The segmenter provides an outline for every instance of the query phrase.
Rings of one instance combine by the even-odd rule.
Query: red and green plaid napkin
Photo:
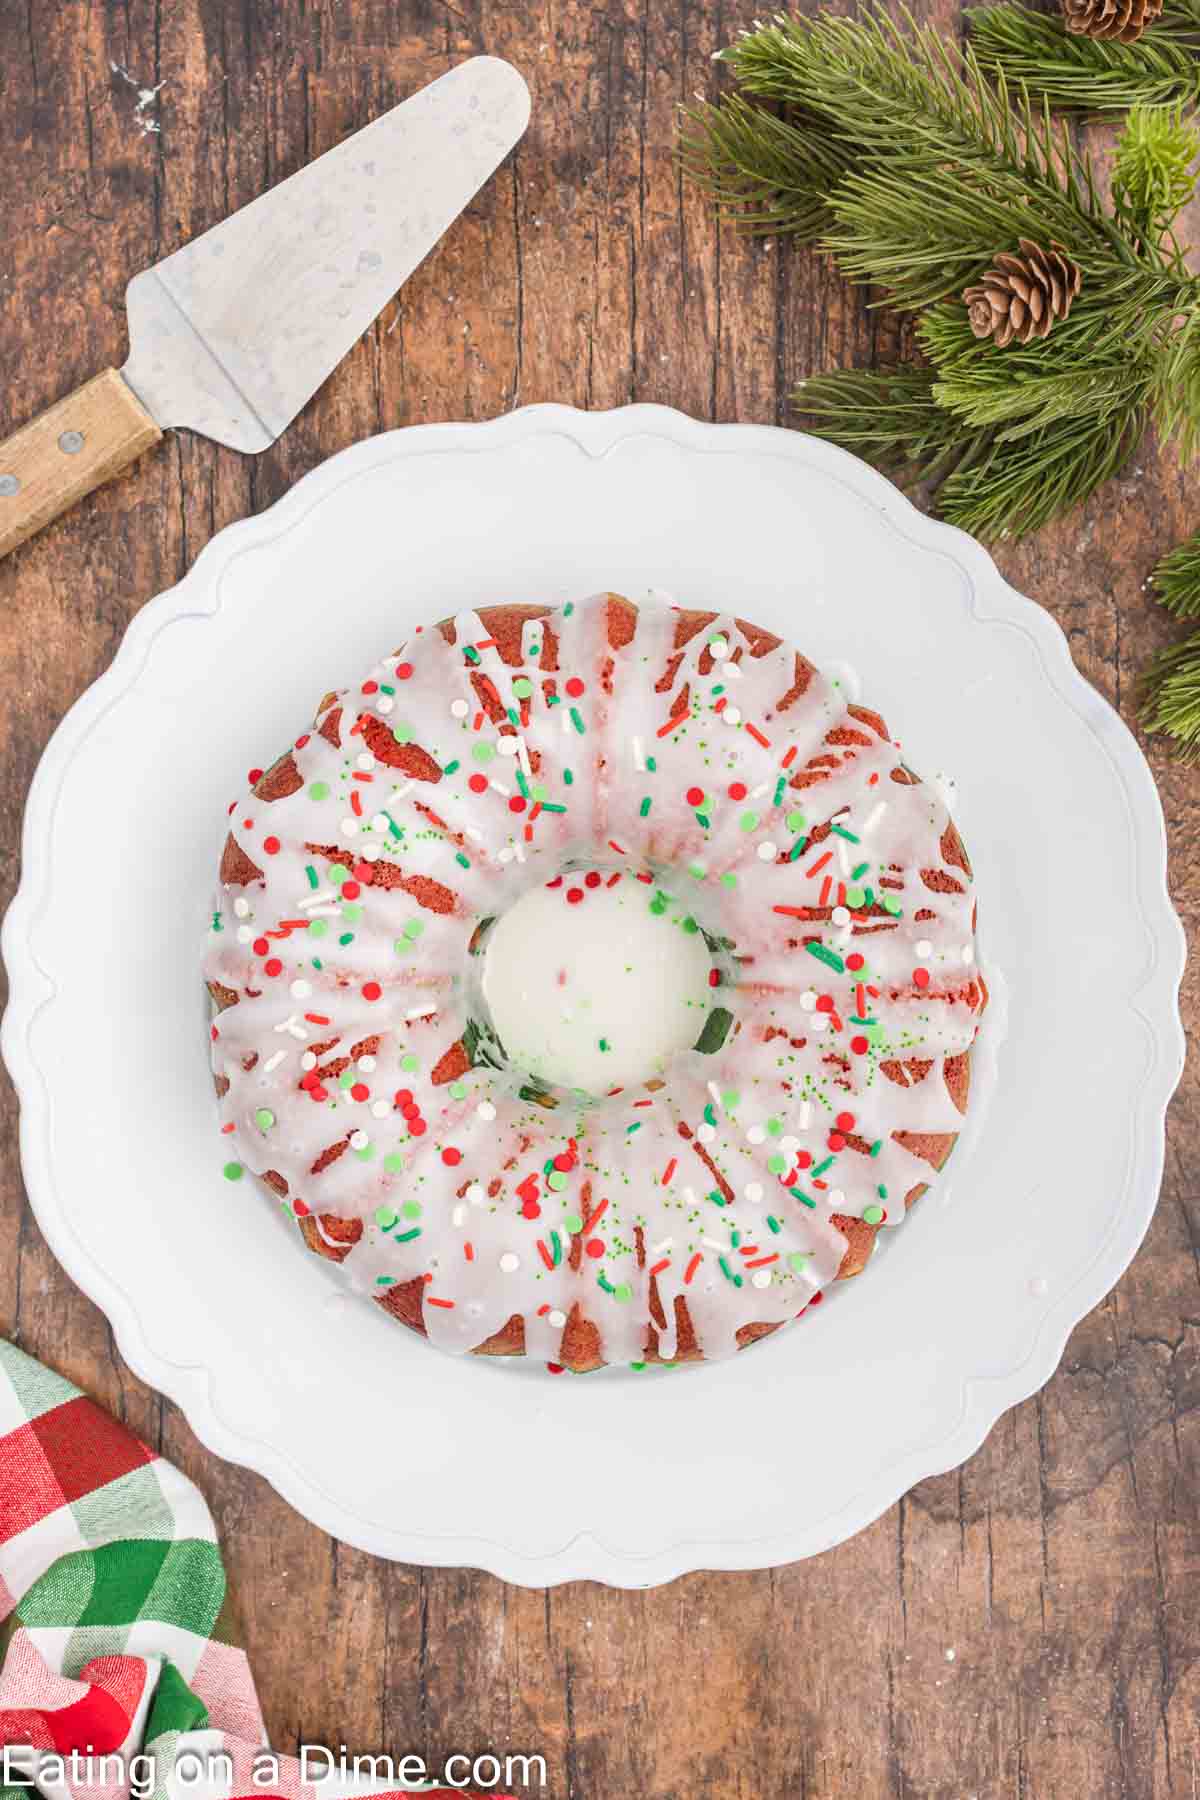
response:
[[[29,1800],[29,1787],[5,1782],[15,1771],[50,1800],[123,1800],[132,1785],[155,1800],[361,1800],[368,1796],[437,1795],[462,1800],[463,1788],[400,1789],[365,1779],[304,1781],[298,1759],[268,1753],[253,1677],[231,1625],[224,1568],[208,1508],[195,1486],[65,1381],[0,1339],[0,1800]]]

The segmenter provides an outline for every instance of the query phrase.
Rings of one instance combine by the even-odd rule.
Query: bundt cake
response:
[[[447,1350],[538,1357],[555,1370],[723,1357],[808,1311],[829,1284],[862,1271],[882,1226],[897,1224],[947,1161],[968,1104],[971,1049],[988,996],[975,962],[973,877],[963,844],[939,794],[906,766],[881,717],[773,635],[741,619],[607,595],[560,607],[497,605],[420,630],[353,689],[325,695],[312,725],[232,805],[206,951],[213,1064],[231,1179],[248,1170],[273,1192],[309,1246],[387,1313]],[[544,1058],[506,1039],[489,1002],[489,946],[503,970],[524,954],[552,1011],[555,985],[568,988]],[[632,1063],[604,1034],[604,983],[627,1029],[638,1003],[616,989],[628,974],[653,1037],[663,1020],[673,1054]],[[657,944],[688,990],[674,1013],[655,985]],[[607,940],[611,976],[589,966],[588,931]],[[535,890],[541,897],[525,931],[502,929]],[[611,953],[625,920],[639,947],[632,961]],[[522,1003],[507,980],[508,1036]],[[601,973],[573,1012],[576,979]],[[580,1053],[566,1068],[562,1030]]]

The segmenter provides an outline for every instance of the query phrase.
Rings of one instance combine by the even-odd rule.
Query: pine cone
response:
[[[1021,254],[1003,253],[996,257],[995,267],[987,271],[979,284],[966,289],[962,295],[975,338],[991,337],[1001,349],[1015,339],[1020,345],[1047,336],[1055,320],[1066,317],[1081,287],[1081,273],[1060,245],[1052,241],[1048,251],[1028,239],[1019,239]]]
[[[1155,21],[1162,12],[1163,0],[1061,0],[1067,32],[1100,40],[1116,40],[1124,44],[1131,44],[1139,39],[1146,25]]]

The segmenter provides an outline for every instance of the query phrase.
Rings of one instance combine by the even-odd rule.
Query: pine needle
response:
[[[970,8],[967,14],[971,45],[983,71],[1059,111],[1090,113],[1127,109],[1135,105],[1193,105],[1200,101],[1200,0],[1166,0],[1162,15],[1135,44],[1127,45],[1068,33],[1060,14],[1051,15],[1017,4]]]
[[[940,514],[985,538],[1022,535],[1077,505],[1128,462],[1151,416],[1185,459],[1200,449],[1200,288],[1171,232],[1176,211],[1192,191],[1197,138],[1178,106],[1134,111],[1118,147],[1110,201],[1043,89],[1036,101],[998,65],[928,29],[872,11],[859,18],[777,16],[720,53],[741,88],[737,95],[687,109],[681,143],[682,167],[749,230],[790,231],[830,252],[842,273],[877,290],[873,303],[920,313],[918,339],[928,363],[910,369],[829,374],[804,382],[794,403],[816,433],[856,451],[896,478],[932,487]],[[1082,290],[1068,317],[1029,345],[975,339],[961,294],[1029,236],[1058,243],[1082,273]],[[1194,53],[1173,36],[1183,19],[1200,34],[1200,0],[1166,0],[1172,22],[1152,55],[1193,72]],[[1002,24],[1039,33],[1048,22],[1007,4],[985,14],[987,43]],[[1066,57],[1078,42],[1116,57],[1122,49],[1058,33]]]
[[[1174,739],[1184,763],[1193,764],[1200,760],[1200,628],[1195,628],[1182,642],[1162,652],[1149,667],[1143,679],[1142,723],[1147,731],[1164,733]]]
[[[1151,585],[1158,599],[1173,616],[1184,619],[1200,616],[1200,533],[1196,533],[1160,560],[1151,577]]]

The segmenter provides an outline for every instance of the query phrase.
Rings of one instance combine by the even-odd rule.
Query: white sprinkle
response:
[[[757,1124],[749,1128],[746,1134],[748,1141],[752,1144],[758,1145],[764,1142],[766,1137],[766,1133],[765,1128],[761,1125]]]
[[[464,1225],[467,1215],[467,1209],[462,1203],[455,1205],[452,1211],[452,1222],[456,1228],[460,1228]]]
[[[496,1108],[490,1101],[480,1101],[476,1108],[477,1116],[485,1122],[492,1122],[496,1116]]]
[[[740,664],[730,661],[727,668],[722,671],[723,679],[727,682],[735,679],[740,680],[744,674]]]
[[[244,944],[250,942],[254,935],[252,929],[248,926],[243,925],[238,928],[236,935],[237,943]]]
[[[369,772],[374,770],[376,766],[376,759],[370,751],[362,751],[356,759],[357,767],[360,771]]]
[[[698,1200],[694,1189],[689,1186],[684,1186],[683,1193],[685,1200],[690,1207],[694,1207],[698,1205]]]
[[[371,1111],[373,1116],[380,1119],[387,1117],[392,1112],[392,1107],[390,1103],[383,1099],[372,1102]]]
[[[844,1191],[837,1189],[830,1190],[826,1197],[827,1203],[835,1209],[839,1209],[844,1205],[845,1199]]]
[[[503,865],[512,861],[516,851],[510,846],[502,846],[497,854],[497,861]]]
[[[778,847],[773,841],[765,840],[757,846],[757,857],[764,862],[775,862],[778,856]]]
[[[385,716],[390,714],[394,706],[394,702],[392,698],[388,696],[381,696],[376,703],[376,709],[379,714]]]
[[[850,872],[850,863],[845,840],[839,837],[838,842],[838,851],[840,867],[843,874],[848,876]]]
[[[749,798],[756,800],[760,799],[773,792],[773,782],[764,782],[750,791]]]
[[[370,1142],[368,1134],[362,1130],[357,1130],[351,1134],[349,1141],[351,1148],[357,1150],[361,1150],[367,1148]]]
[[[710,640],[708,647],[711,655],[714,659],[721,660],[729,656],[730,648],[727,638],[718,636]]]
[[[510,733],[499,735],[496,746],[499,753],[503,755],[517,755],[519,747],[519,741],[517,737]]]
[[[492,779],[489,783],[490,788],[504,797],[510,797],[513,789],[498,781]]]
[[[295,903],[298,910],[308,910],[337,900],[336,891],[330,887],[305,897]]]
[[[956,1650],[953,1648],[947,1648],[944,1653],[945,1660],[949,1663],[955,1662],[956,1657]]]
[[[815,1034],[821,1034],[827,1030],[829,1023],[829,1015],[821,1012],[814,1012],[809,1023],[809,1029]]]
[[[923,960],[929,957],[932,953],[933,946],[930,940],[926,939],[922,939],[917,941],[914,947],[916,956]]]
[[[372,816],[370,823],[372,829],[381,832],[386,832],[389,828],[389,820],[387,814],[381,811]]]
[[[383,851],[383,847],[377,842],[367,842],[360,847],[359,853],[364,861],[371,863],[378,861]]]
[[[341,832],[344,837],[352,837],[358,834],[359,828],[359,821],[352,816],[346,816],[341,822]]]
[[[339,905],[329,905],[324,907],[308,908],[310,916],[318,918],[341,918],[341,911]]]
[[[308,1072],[317,1066],[317,1056],[311,1051],[306,1051],[302,1054],[301,1061],[301,1066],[303,1071]]]
[[[816,1005],[817,995],[814,990],[809,989],[802,992],[799,997],[799,1004],[802,1009],[806,1011],[812,1011]]]
[[[409,780],[403,786],[393,789],[388,800],[389,805],[395,804],[406,797],[416,784],[415,780]]]
[[[486,1196],[485,1190],[481,1184],[473,1183],[466,1190],[465,1197],[472,1206],[481,1207],[485,1204]]]
[[[772,1272],[768,1267],[754,1271],[752,1277],[752,1285],[757,1289],[764,1289],[771,1285]]]
[[[800,1104],[799,1113],[799,1128],[802,1132],[810,1129],[812,1110],[811,1101],[805,1100]]]
[[[468,702],[460,698],[455,700],[451,704],[450,711],[455,718],[462,719],[468,716],[470,709]]]
[[[673,1238],[667,1237],[651,1247],[651,1254],[657,1256],[669,1251],[673,1246]]]
[[[517,751],[519,764],[528,781],[532,781],[533,775],[531,763],[525,738],[523,736],[517,739]],[[566,718],[564,713],[564,724]]]
[[[438,1010],[438,1003],[428,1003],[407,1010],[405,1016],[407,1020],[421,1019],[433,1016]]]
[[[552,1309],[547,1316],[547,1320],[550,1325],[557,1329],[563,1327],[566,1322],[566,1315],[560,1309]]]
[[[250,905],[244,896],[238,896],[234,902],[233,909],[236,916],[240,918],[247,918],[250,914]]]
[[[520,1259],[515,1253],[506,1252],[499,1258],[499,1266],[502,1272],[509,1273],[515,1272],[520,1266]]]
[[[752,1204],[758,1204],[763,1200],[763,1186],[757,1182],[750,1182],[744,1187],[743,1192],[745,1199]]]
[[[643,746],[640,737],[634,736],[632,740],[632,746],[635,768],[639,771],[644,771],[645,763]]]
[[[961,952],[962,962],[966,965],[973,963],[975,954],[973,946],[969,944],[964,946]]]
[[[483,832],[469,825],[465,827],[465,835],[473,841],[478,842],[483,842]]]
[[[785,1155],[793,1156],[800,1147],[800,1141],[797,1137],[790,1135],[785,1135],[779,1139],[779,1148]]]
[[[695,1136],[698,1142],[705,1144],[712,1142],[717,1135],[714,1127],[705,1122],[698,1126]]]
[[[887,809],[888,803],[882,800],[874,809],[863,824],[859,833],[860,837],[865,840],[878,824]]]
[[[364,1055],[357,1059],[356,1064],[357,1069],[364,1073],[373,1073],[377,1065],[376,1058],[372,1055]]]
[[[721,716],[725,724],[731,727],[738,727],[742,721],[742,715],[740,709],[735,706],[726,706]]]
[[[263,1074],[271,1074],[286,1058],[288,1053],[282,1049],[272,1055],[263,1066]]]
[[[707,1082],[707,1089],[716,1108],[720,1109],[722,1105],[721,1092],[715,1081],[711,1080]]]
[[[851,915],[848,909],[843,906],[837,906],[832,910],[831,918],[833,925],[841,927],[850,923]]]
[[[311,983],[303,979],[297,979],[291,983],[289,991],[292,997],[299,1000],[310,998],[312,991]]]

